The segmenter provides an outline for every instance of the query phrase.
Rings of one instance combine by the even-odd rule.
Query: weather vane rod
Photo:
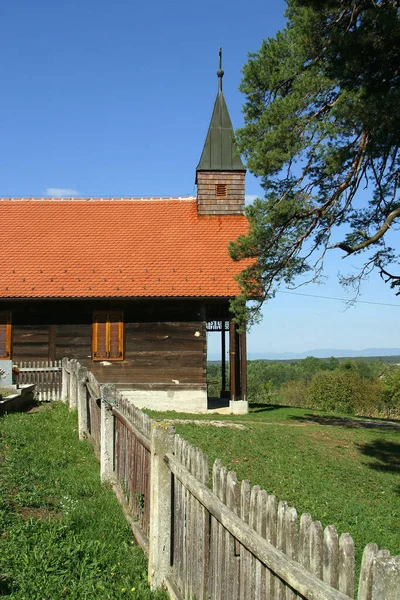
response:
[[[222,92],[222,80],[224,73],[223,69],[222,68],[222,49],[220,46],[219,51],[219,68],[217,72],[218,80],[218,90],[221,94]]]

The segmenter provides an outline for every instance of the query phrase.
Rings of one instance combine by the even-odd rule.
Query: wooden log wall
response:
[[[66,356],[76,360],[93,372],[100,382],[117,382],[121,384],[139,383],[144,384],[167,384],[177,389],[176,381],[183,384],[206,385],[206,345],[205,312],[199,302],[179,301],[165,303],[153,301],[144,302],[107,302],[81,301],[66,303],[62,301],[58,303],[40,301],[23,309],[21,303],[6,305],[12,311],[12,358],[16,361],[59,360]],[[107,365],[92,360],[92,326],[94,310],[118,310],[124,312],[125,360]]]
[[[36,361],[49,360],[49,327],[45,325],[16,325],[12,327],[12,357],[14,361]]]
[[[125,359],[121,362],[104,361],[112,363],[104,366],[103,361],[96,362],[91,360],[92,336],[92,324],[68,325],[56,325],[56,345],[57,357],[67,356],[78,360],[83,365],[89,368],[100,382],[137,383],[155,384],[160,383],[174,384],[174,382],[203,384],[206,380],[206,334],[204,322],[170,322],[166,323],[125,323]]]

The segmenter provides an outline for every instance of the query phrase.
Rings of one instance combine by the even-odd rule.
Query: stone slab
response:
[[[0,360],[0,385],[3,386],[8,386],[12,385],[12,360]]]

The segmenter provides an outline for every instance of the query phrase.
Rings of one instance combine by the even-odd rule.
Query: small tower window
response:
[[[227,196],[227,184],[216,184],[215,189],[216,197],[219,198],[226,198]]]

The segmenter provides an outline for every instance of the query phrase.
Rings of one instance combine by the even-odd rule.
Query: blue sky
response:
[[[247,6],[236,0],[218,2],[205,0],[200,4],[186,1],[137,3],[130,0],[71,0],[67,2],[15,0],[0,6],[2,107],[0,118],[2,149],[0,156],[0,196],[38,196],[55,195],[59,189],[78,196],[171,196],[195,194],[195,170],[205,138],[217,89],[218,47],[223,46],[224,92],[234,127],[242,126],[241,107],[245,99],[237,90],[248,51],[257,51],[263,38],[272,36],[283,26],[285,3],[254,0]],[[306,351],[313,348],[333,347],[348,348],[400,346],[400,300],[375,276],[363,288],[361,300],[395,305],[358,304],[345,312],[343,302],[280,293],[264,308],[264,321],[249,333],[249,352]],[[337,270],[349,272],[352,258],[342,261],[338,250],[328,258],[326,273],[328,278],[324,285],[303,287],[298,292],[325,296],[346,297],[336,280]],[[259,182],[249,174],[245,188],[249,197],[260,193]]]

